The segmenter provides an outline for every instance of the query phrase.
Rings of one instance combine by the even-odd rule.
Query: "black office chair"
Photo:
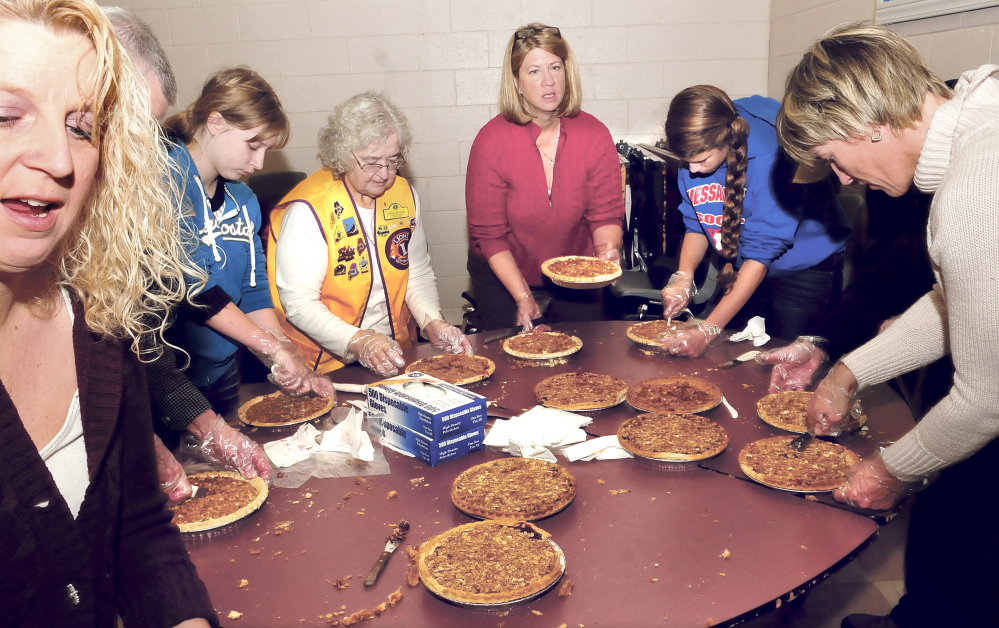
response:
[[[256,196],[260,205],[262,216],[261,225],[257,226],[266,247],[266,237],[269,226],[269,216],[271,211],[281,200],[287,194],[300,182],[307,177],[306,173],[299,171],[274,171],[253,175],[248,178],[247,183]]]

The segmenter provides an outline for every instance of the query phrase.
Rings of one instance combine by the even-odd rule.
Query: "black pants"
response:
[[[999,523],[994,514],[995,469],[999,459],[999,439],[994,441],[969,458],[943,471],[937,481],[919,494],[911,512],[905,558],[905,594],[891,613],[891,617],[900,628],[999,627]]]
[[[838,299],[842,289],[843,275],[843,253],[831,256],[816,266],[787,277],[764,279],[753,295],[728,326],[735,329],[741,329],[751,317],[759,315],[765,317],[767,333],[773,337],[791,340],[807,332],[813,325]]]
[[[516,324],[516,302],[484,259],[469,251],[467,267],[471,280],[475,309],[470,319],[472,324],[480,331],[485,331],[510,327]],[[603,289],[593,290],[578,290],[562,288],[547,281],[542,287],[532,287],[532,292],[543,309],[541,318],[534,324],[604,319],[603,300]],[[546,309],[543,304],[546,299],[550,303]]]
[[[199,388],[216,412],[223,415],[227,415],[235,410],[239,405],[238,401],[240,381],[240,372],[238,361],[234,360],[231,366],[218,379],[207,386]]]

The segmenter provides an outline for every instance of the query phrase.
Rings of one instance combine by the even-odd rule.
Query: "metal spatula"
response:
[[[816,436],[815,431],[815,424],[810,424],[807,431],[799,436],[790,441],[789,446],[797,452],[802,452],[809,446]]]

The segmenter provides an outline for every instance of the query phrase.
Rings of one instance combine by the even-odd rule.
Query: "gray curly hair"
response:
[[[401,155],[405,158],[412,140],[412,133],[406,116],[383,94],[367,90],[346,100],[335,107],[328,118],[327,124],[318,134],[317,142],[319,149],[318,157],[324,167],[332,172],[336,178],[340,179],[357,165],[353,152],[381,142],[395,132],[399,140]]]

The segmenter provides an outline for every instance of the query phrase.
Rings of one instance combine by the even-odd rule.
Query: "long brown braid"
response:
[[[709,150],[728,147],[726,163],[726,192],[722,219],[721,240],[721,255],[728,261],[734,260],[737,255],[745,194],[746,171],[748,166],[747,145],[749,126],[745,119],[739,116],[734,103],[726,93],[717,87],[706,85],[700,85],[687,88],[678,93],[671,102],[665,125],[666,142],[670,152],[679,159],[684,160]]]

